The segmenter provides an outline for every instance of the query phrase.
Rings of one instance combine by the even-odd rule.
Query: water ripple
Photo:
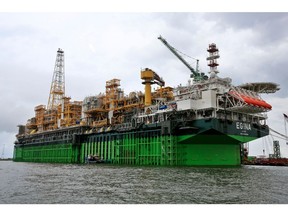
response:
[[[88,203],[101,204],[207,204],[251,204],[265,204],[288,203],[288,167],[245,166],[238,168],[206,168],[184,167],[145,167],[102,165],[45,164],[31,163],[18,163],[6,161],[0,163],[0,203],[13,204],[11,203],[22,204],[52,204],[56,203],[63,204],[69,203],[78,204]]]

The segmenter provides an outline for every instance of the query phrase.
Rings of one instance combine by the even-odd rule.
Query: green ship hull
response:
[[[140,128],[122,131],[109,130],[105,132],[87,133],[88,129],[80,126],[81,130],[74,131],[72,136],[63,138],[63,134],[68,131],[62,131],[54,132],[49,135],[34,137],[33,141],[25,140],[21,143],[16,144],[14,150],[14,161],[35,162],[60,163],[86,163],[88,155],[97,155],[104,162],[115,164],[138,165],[175,166],[240,166],[243,152],[242,144],[264,136],[269,134],[269,130],[267,126],[262,126],[249,124],[239,127],[240,122],[229,122],[216,119],[195,120],[187,127],[181,127],[171,120],[160,124],[145,125]],[[53,136],[53,140],[49,140]],[[46,136],[46,140],[42,139]]]

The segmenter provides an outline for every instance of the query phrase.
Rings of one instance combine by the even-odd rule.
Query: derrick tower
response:
[[[209,49],[208,47],[207,51],[209,54],[208,58],[207,56],[208,66],[210,67],[210,71],[209,74],[214,73],[216,74],[220,72],[217,70],[217,66],[219,66],[218,62],[217,64],[217,60],[220,56],[219,55],[219,50],[216,45],[215,43],[211,43],[213,44],[209,44]]]
[[[64,52],[63,50],[59,48],[57,52],[57,53],[54,70],[52,81],[50,91],[47,108],[47,110],[52,110],[57,109],[57,106],[62,103],[63,98],[65,94],[65,86],[64,59]]]

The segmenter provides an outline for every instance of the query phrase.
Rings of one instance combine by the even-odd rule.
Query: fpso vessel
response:
[[[196,70],[164,39],[160,36],[159,38],[168,49],[191,70],[191,79],[187,85],[183,85],[173,88],[165,86],[164,80],[153,70],[146,68],[141,71],[141,78],[145,87],[145,92],[132,92],[128,95],[124,95],[119,79],[113,79],[106,82],[106,92],[98,95],[86,97],[83,101],[77,101],[71,102],[69,97],[64,97],[64,51],[60,49],[57,52],[56,60],[48,103],[47,107],[43,105],[35,106],[35,117],[28,120],[26,125],[19,125],[19,131],[14,148],[14,161],[37,162],[84,163],[90,158],[96,158],[100,161],[115,164],[140,165],[189,166],[239,166],[245,151],[243,144],[262,137],[269,134],[269,128],[266,124],[267,115],[265,113],[273,108],[260,97],[259,93],[273,93],[279,89],[277,84],[271,83],[251,83],[238,86],[232,86],[230,78],[218,78],[217,61],[219,57],[218,49],[214,43],[209,44],[207,61],[210,68],[209,76],[199,72],[197,63]],[[151,84],[160,85],[155,91],[151,91]]]

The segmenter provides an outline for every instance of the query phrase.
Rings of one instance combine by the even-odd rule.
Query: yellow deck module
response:
[[[159,77],[159,75],[150,69],[149,68],[145,68],[145,69],[141,71],[141,79],[145,80],[141,83],[145,85],[145,106],[150,106],[152,102],[151,89],[151,84],[157,84],[161,86],[161,87],[165,85],[165,83],[163,79]]]

